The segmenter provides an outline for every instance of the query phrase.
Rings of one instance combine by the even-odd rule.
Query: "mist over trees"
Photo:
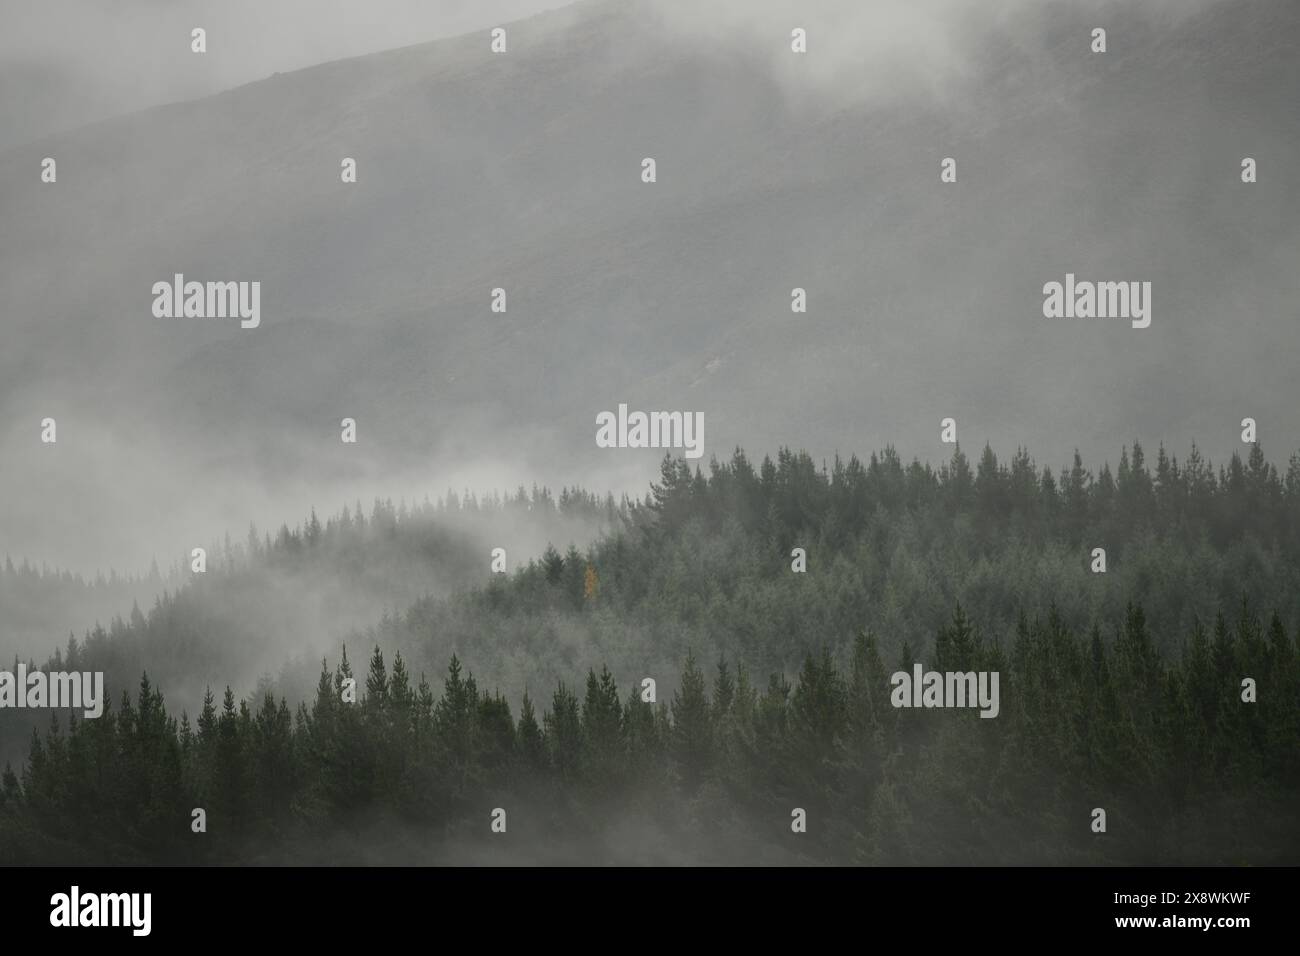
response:
[[[583,554],[551,552],[504,580],[443,600],[421,601],[376,629],[372,639],[432,673],[453,653],[476,661],[482,677],[517,694],[527,682],[554,682],[612,661],[644,673],[675,673],[688,650],[745,661],[758,672],[797,672],[805,656],[827,646],[844,650],[863,627],[878,635],[886,656],[927,645],[958,602],[991,634],[1007,639],[1021,612],[1044,618],[1051,608],[1074,630],[1123,619],[1128,602],[1142,603],[1160,651],[1172,652],[1193,628],[1247,598],[1254,607],[1276,609],[1286,622],[1300,619],[1300,459],[1293,457],[1282,476],[1257,447],[1217,469],[1193,448],[1183,463],[1160,448],[1152,471],[1140,443],[1123,450],[1116,470],[1104,463],[1094,475],[1077,456],[1060,472],[1038,467],[1023,449],[1004,463],[987,447],[973,464],[959,447],[941,467],[902,460],[894,451],[818,464],[806,454],[785,450],[755,466],[742,451],[703,470],[667,458],[648,499],[627,511],[621,531],[603,537]],[[1094,548],[1106,550],[1107,573],[1090,573]],[[792,572],[793,548],[805,549],[808,572]],[[587,566],[599,581],[596,599],[585,598]]]
[[[1293,806],[1300,778],[1300,590],[1300,455],[1280,474],[1258,447],[1216,469],[1193,449],[1182,463],[1159,449],[1153,470],[1136,442],[1111,467],[1040,469],[1023,449],[1004,463],[987,447],[973,465],[959,448],[938,469],[885,452],[821,465],[786,448],[754,467],[742,451],[701,471],[668,457],[644,502],[564,495],[567,505],[609,524],[587,549],[556,542],[506,575],[472,575],[452,594],[424,597],[349,637],[369,658],[286,665],[293,675],[238,694],[217,676],[198,708],[167,709],[157,668],[181,673],[232,666],[200,581],[59,653],[62,668],[113,669],[114,705],[99,721],[59,716],[26,735],[27,758],[3,775],[0,860],[85,862],[384,861],[1041,862],[1295,862],[1300,843]],[[381,505],[360,525],[351,512],[261,541],[233,561],[224,596],[237,599],[273,569],[314,567],[323,577],[396,573],[430,542],[401,536],[413,519]],[[918,663],[941,670],[997,670],[1003,675],[1000,716],[892,708],[887,674]],[[1102,807],[1110,820],[1107,834],[1092,833],[1089,813]],[[807,812],[808,833],[791,833],[792,809]],[[493,809],[508,812],[507,833],[490,831]],[[206,810],[207,833],[190,831],[193,808]],[[1258,683],[1258,702],[1242,702],[1244,677]],[[1091,570],[1095,547],[1107,550],[1106,573]],[[792,570],[792,549],[806,550],[807,572]],[[657,681],[657,701],[642,700],[644,677]],[[489,551],[480,546],[471,561],[486,571]],[[127,665],[149,674],[126,681]]]
[[[489,548],[500,546],[518,557],[541,550],[547,540],[589,541],[612,523],[616,504],[578,489],[535,487],[506,495],[449,492],[438,500],[410,503],[375,499],[368,513],[359,502],[321,520],[314,509],[296,526],[260,533],[250,525],[245,535],[207,544],[205,572],[190,573],[190,554],[180,555],[164,577],[136,603],[133,590],[110,614],[97,602],[102,617],[87,615],[72,634],[63,625],[71,607],[83,607],[100,592],[74,576],[29,572],[24,561],[13,575],[0,572],[3,615],[28,624],[31,634],[42,633],[47,666],[57,670],[75,658],[87,669],[105,671],[106,685],[117,691],[133,688],[146,668],[178,704],[197,711],[207,685],[231,683],[243,694],[252,692],[258,682],[277,680],[296,698],[312,692],[311,675],[299,667],[336,650],[350,634],[368,629],[422,596],[444,596],[489,578]],[[0,762],[24,754],[37,714],[0,710]],[[142,583],[110,574],[108,589]],[[31,659],[18,642],[14,658]],[[87,619],[104,621],[84,630]]]
[[[148,603],[164,589],[177,587],[184,581],[177,566],[165,575],[154,562],[147,575],[120,574],[113,569],[90,578],[64,569],[33,565],[29,560],[6,555],[0,567],[0,611],[3,615],[7,651],[25,656],[32,654],[45,655],[56,637],[82,630],[90,621],[105,620],[138,602]]]
[[[859,633],[844,666],[827,653],[806,658],[794,682],[774,673],[763,680],[725,657],[707,670],[688,656],[671,699],[648,703],[640,687],[622,688],[607,669],[555,689],[547,702],[524,695],[515,708],[451,658],[439,696],[396,655],[389,665],[376,647],[362,675],[345,656],[332,672],[323,664],[315,701],[292,712],[284,699],[208,695],[196,721],[170,716],[148,677],[110,713],[35,737],[21,778],[7,768],[0,786],[0,857],[10,862],[432,862],[479,848],[490,857],[522,860],[873,863],[1293,863],[1300,839],[1293,798],[1300,783],[1300,677],[1296,641],[1275,614],[1266,625],[1244,604],[1235,622],[1195,628],[1178,660],[1161,660],[1140,607],[1131,605],[1113,640],[1073,633],[1056,617],[1019,622],[1009,647],[989,642],[958,607],[925,654],[938,670],[997,670],[1004,676],[1004,712],[987,722],[970,711],[912,711],[890,706],[886,667],[873,637]],[[1237,696],[1241,674],[1260,674],[1260,702],[1244,705]],[[1089,829],[1095,807],[1107,812],[1106,834]],[[804,834],[789,826],[797,809],[810,821]],[[508,827],[496,834],[489,821],[502,810]],[[203,832],[192,829],[193,809],[203,808]],[[365,688],[349,703],[347,681]],[[653,851],[651,832],[667,843]]]

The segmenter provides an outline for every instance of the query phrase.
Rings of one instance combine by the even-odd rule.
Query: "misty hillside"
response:
[[[22,657],[35,654],[42,658],[67,635],[82,629],[90,622],[107,620],[123,613],[134,604],[148,604],[166,588],[174,588],[184,580],[178,564],[165,577],[155,562],[149,574],[142,576],[120,575],[111,569],[106,574],[101,572],[90,578],[64,570],[32,566],[24,559],[15,564],[12,556],[7,556],[0,570],[0,604],[5,616],[5,652]]]
[[[76,2],[0,15],[0,741],[0,865],[554,864],[1293,865],[1300,860],[1300,281],[1300,2],[1289,0],[397,0],[380,10],[318,0],[198,8]],[[174,281],[257,291],[256,315],[198,316],[154,301]],[[669,441],[608,441],[614,409],[683,424]],[[1075,317],[1075,279],[1124,314]]]
[[[410,504],[375,500],[368,514],[359,503],[322,518],[313,510],[305,521],[260,534],[251,526],[243,540],[224,539],[207,545],[205,571],[195,574],[188,554],[163,577],[85,582],[65,573],[42,575],[25,566],[0,570],[0,606],[5,614],[6,651],[11,661],[46,662],[56,670],[69,662],[102,671],[112,695],[133,687],[146,670],[169,689],[169,699],[178,706],[196,711],[207,687],[231,685],[243,696],[270,682],[297,699],[311,691],[313,676],[302,669],[398,615],[420,598],[442,598],[490,580],[494,549],[500,548],[505,571],[525,565],[551,542],[576,548],[621,524],[627,507],[578,489],[562,489],[558,495],[537,486],[508,495],[456,495]],[[33,727],[45,725],[40,712],[4,710],[0,712],[0,762],[19,759]]]
[[[0,153],[0,305],[7,334],[0,365],[5,490],[25,489],[29,507],[4,519],[11,551],[62,564],[132,562],[247,520],[253,500],[282,514],[329,483],[395,484],[482,464],[498,487],[525,478],[620,488],[644,486],[658,454],[597,450],[594,415],[617,404],[704,412],[706,454],[793,442],[817,455],[897,441],[906,454],[939,455],[938,420],[956,415],[964,442],[1034,447],[1058,468],[1076,443],[1094,459],[1132,438],[1186,447],[1194,435],[1218,458],[1235,448],[1242,416],[1256,417],[1271,448],[1300,447],[1294,388],[1298,128],[1274,122],[1295,108],[1300,8],[1289,0],[1151,6],[1033,3],[971,31],[966,76],[937,90],[821,84],[817,46],[842,56],[853,41],[808,9],[809,57],[791,65],[788,21],[773,20],[770,37],[691,20],[649,1],[594,0],[509,25],[509,54],[491,55],[483,32],[282,74],[212,97],[133,114]],[[1064,275],[1153,282],[1153,325],[1044,320],[1041,286]],[[150,286],[180,271],[189,279],[261,281],[262,327],[241,331],[236,320],[155,320]],[[1109,28],[1110,52],[1090,54],[1087,35],[1099,19]],[[1245,187],[1237,174],[1242,155],[1259,158],[1260,182]],[[39,446],[36,422],[58,418],[59,445]],[[958,183],[940,186],[939,159],[957,158]],[[358,420],[359,445],[338,442],[342,417]],[[790,313],[792,287],[808,288],[809,314]],[[40,183],[42,157],[58,159],[58,184]],[[341,158],[358,160],[358,183],[340,183]],[[508,313],[489,311],[490,289],[508,290]],[[658,182],[640,182],[640,161],[657,159]]]
[[[784,450],[755,464],[742,451],[702,472],[666,458],[645,502],[615,502],[578,491],[478,503],[473,497],[408,510],[378,503],[368,518],[346,513],[213,550],[212,567],[144,613],[138,609],[80,634],[46,666],[102,670],[114,699],[148,672],[174,707],[195,713],[206,689],[232,688],[239,698],[273,691],[295,705],[311,695],[320,656],[339,657],[345,642],[356,659],[375,647],[404,656],[413,676],[438,674],[453,654],[471,662],[482,684],[512,696],[545,690],[588,669],[610,666],[622,679],[675,673],[687,655],[742,661],[756,673],[794,674],[807,654],[846,653],[856,633],[870,629],[889,658],[918,653],[959,605],[978,622],[992,645],[1008,646],[1025,618],[1056,619],[1076,633],[1108,640],[1135,604],[1142,608],[1155,652],[1175,657],[1193,633],[1221,629],[1245,613],[1274,614],[1285,628],[1300,621],[1300,454],[1282,468],[1268,462],[1259,446],[1216,467],[1194,447],[1183,458],[1158,448],[1153,463],[1138,443],[1120,450],[1118,469],[1091,469],[1077,456],[1069,470],[1041,469],[1023,449],[1002,462],[987,445],[975,462],[959,449],[937,469],[915,460],[906,465],[893,449],[820,467],[806,454]],[[17,758],[44,714],[0,710],[0,760]],[[507,543],[506,574],[490,573],[491,541]],[[1106,551],[1104,574],[1093,570],[1097,546]],[[795,570],[794,548],[803,548],[805,572]]]
[[[271,654],[283,656],[287,649],[282,617],[291,617],[295,627],[334,640],[351,628],[368,625],[384,610],[402,609],[418,597],[449,592],[486,579],[493,549],[503,549],[506,565],[538,555],[551,542],[587,544],[615,521],[618,508],[611,496],[603,501],[577,488],[564,488],[557,494],[535,484],[530,493],[521,486],[511,495],[448,492],[436,501],[375,500],[368,514],[359,501],[334,515],[312,513],[293,528],[286,523],[261,534],[252,523],[244,533],[203,542],[204,578],[195,574],[192,550],[175,556],[163,572],[155,559],[147,576],[98,571],[92,578],[7,557],[0,569],[0,608],[4,613],[4,653],[23,658],[42,659],[70,634],[83,633],[89,625],[126,618],[133,604],[148,608],[164,594],[219,579],[227,586],[237,576],[242,582],[239,596],[224,594],[233,608],[257,607],[250,630],[266,632],[259,640]],[[274,615],[258,617],[266,601],[249,601],[248,589],[256,589],[282,609]]]
[[[959,450],[938,469],[885,452],[819,469],[808,455],[783,450],[755,466],[742,452],[702,473],[668,457],[646,503],[620,508],[611,530],[587,550],[553,548],[482,586],[421,600],[350,639],[350,652],[288,662],[281,680],[238,695],[218,682],[197,709],[177,705],[177,675],[240,671],[250,647],[235,640],[243,616],[217,599],[257,595],[215,578],[76,646],[50,666],[110,670],[112,705],[99,719],[5,711],[2,739],[28,748],[0,777],[0,862],[617,863],[1294,863],[1300,839],[1294,808],[1299,771],[1300,455],[1281,473],[1258,448],[1216,469],[1193,450],[1181,462],[1160,448],[1151,469],[1138,443],[1094,475],[1079,459],[1058,477],[1021,452],[1002,462],[988,446],[974,463]],[[381,509],[377,522],[292,533],[259,560],[257,579],[301,592],[301,580],[281,580],[274,568],[297,551],[308,566],[338,569],[348,555],[402,553],[402,523]],[[886,676],[914,666],[1002,675],[994,714],[900,710]],[[1080,821],[1099,803],[1111,812],[1115,837],[1098,841]],[[498,841],[485,824],[491,807],[509,808],[511,839]],[[813,838],[790,840],[792,806],[817,818]],[[212,836],[195,840],[187,822],[194,806],[205,809]],[[1098,567],[1095,543],[1105,542],[1107,566]],[[152,675],[124,676],[143,659]],[[1245,704],[1243,676],[1259,694]]]

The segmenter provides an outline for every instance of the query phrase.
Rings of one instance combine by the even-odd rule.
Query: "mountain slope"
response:
[[[519,477],[639,488],[659,454],[597,450],[593,416],[618,404],[704,412],[706,454],[788,442],[821,453],[898,441],[906,454],[939,455],[938,420],[956,415],[965,443],[1027,444],[1064,462],[1075,442],[1095,458],[1131,437],[1183,447],[1195,436],[1218,458],[1234,448],[1242,416],[1258,418],[1273,449],[1300,446],[1290,352],[1296,345],[1297,185],[1286,172],[1300,156],[1293,110],[1300,12],[1286,0],[1247,0],[1173,18],[1109,5],[1040,4],[972,38],[966,83],[941,95],[820,88],[779,57],[788,29],[765,48],[749,34],[688,33],[657,4],[595,1],[509,25],[510,54],[494,57],[480,33],[275,76],[215,97],[146,111],[0,154],[0,286],[7,347],[0,362],[6,492],[35,488],[28,506],[0,520],[14,551],[65,564],[91,528],[148,561],[139,526],[155,511],[170,521],[147,543],[174,546],[192,528],[241,527],[258,496],[277,496],[279,514],[326,482],[420,479],[477,462]],[[1122,322],[1044,320],[1041,286],[1070,272],[1089,278],[1153,282],[1154,323],[1142,332]],[[191,279],[262,281],[262,328],[242,331],[234,320],[154,319],[150,287],[179,271]],[[35,422],[49,414],[61,420],[59,460],[35,442]],[[1088,53],[1088,28],[1103,13],[1112,50]],[[1242,155],[1260,158],[1260,182],[1245,187],[1236,174]],[[357,419],[363,442],[340,445],[338,421]],[[940,186],[941,157],[958,158],[959,183]],[[809,314],[790,314],[792,287],[809,289]],[[58,158],[58,184],[39,183],[39,160]],[[339,182],[342,157],[358,159],[359,182]],[[658,183],[640,183],[642,157],[657,158]],[[489,311],[491,288],[508,290],[508,313]]]

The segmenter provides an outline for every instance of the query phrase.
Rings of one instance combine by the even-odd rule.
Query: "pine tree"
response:
[[[533,772],[539,771],[545,767],[546,763],[545,741],[536,717],[534,707],[529,695],[526,690],[522,699],[516,738],[521,762],[524,767]]]
[[[582,736],[577,697],[560,682],[554,694],[551,710],[543,716],[543,723],[552,766],[561,780],[567,781],[577,778],[580,766]]]
[[[560,584],[563,576],[564,568],[564,559],[554,547],[548,544],[542,559],[542,565],[547,583],[553,586]]]
[[[630,779],[634,781],[646,781],[655,770],[662,750],[662,743],[654,705],[643,700],[639,688],[633,687],[623,708],[623,718],[622,737],[625,743],[626,765]]]
[[[792,714],[796,728],[804,744],[803,754],[819,759],[828,759],[846,728],[848,717],[846,690],[827,649],[823,649],[819,657],[807,654],[792,701]]]
[[[578,609],[582,607],[584,599],[585,561],[575,545],[571,543],[563,559],[562,574],[564,589],[568,596],[570,604],[573,608]]]
[[[388,703],[388,677],[385,662],[380,648],[376,645],[370,660],[369,671],[366,680],[366,690],[364,704],[372,720],[377,720],[386,712]]]
[[[684,784],[689,791],[695,789],[704,777],[712,754],[712,724],[704,677],[697,667],[693,654],[688,653],[678,692],[674,692],[672,704],[673,730],[673,756]]]
[[[479,703],[478,725],[479,729],[478,760],[487,773],[499,779],[502,773],[511,763],[516,747],[514,720],[508,701],[498,693],[491,696],[484,694]]]
[[[713,690],[713,720],[716,726],[730,714],[735,695],[735,684],[728,664],[724,655],[719,658]]]
[[[621,737],[622,711],[615,683],[607,668],[603,668],[600,677],[589,670],[582,712],[583,765],[588,778],[599,791],[615,788],[621,781],[623,774],[622,758],[623,750]]]

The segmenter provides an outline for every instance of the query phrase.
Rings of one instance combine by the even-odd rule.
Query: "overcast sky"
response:
[[[0,0],[0,149],[33,140],[39,136],[154,105],[211,94],[253,80],[331,60],[453,36],[569,4],[567,0],[205,0]],[[209,52],[201,58],[190,53],[190,30],[198,25],[208,31]]]

